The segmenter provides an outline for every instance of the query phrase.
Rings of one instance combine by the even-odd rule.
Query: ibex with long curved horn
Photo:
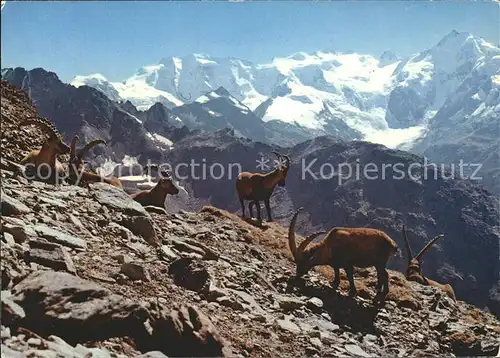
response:
[[[268,221],[272,221],[272,218],[270,204],[270,198],[274,190],[276,185],[283,187],[285,186],[285,182],[290,164],[290,159],[287,155],[283,155],[275,151],[271,152],[278,156],[279,164],[277,168],[271,172],[265,174],[245,172],[240,173],[236,181],[236,187],[242,210],[242,217],[245,218],[245,211],[244,200],[250,201],[249,206],[250,217],[253,217],[252,206],[256,204],[258,220],[261,221],[260,201],[264,201],[268,215]]]
[[[63,178],[66,172],[62,164],[58,161],[57,156],[69,153],[70,151],[70,147],[66,145],[62,136],[53,124],[45,118],[37,117],[26,119],[20,124],[23,126],[33,124],[39,127],[44,133],[49,135],[49,137],[43,144],[41,149],[32,151],[25,157],[21,160],[20,164],[27,165],[31,164],[35,172],[35,177],[40,177],[37,179],[47,179],[52,182],[59,178]]]
[[[91,173],[84,170],[84,162],[83,157],[90,149],[99,144],[107,145],[105,141],[101,139],[93,140],[86,144],[83,148],[76,150],[76,143],[79,139],[78,135],[74,135],[71,144],[69,168],[69,181],[73,184],[78,184],[100,182],[104,182],[119,188],[122,188],[122,184],[118,178],[110,177],[110,178],[101,176],[97,174]]]
[[[417,282],[423,285],[429,285],[437,287],[444,291],[450,298],[456,301],[456,297],[453,289],[450,284],[442,284],[428,278],[424,276],[421,272],[421,259],[423,255],[436,241],[445,236],[442,234],[438,235],[428,242],[416,256],[413,255],[407,236],[405,227],[403,224],[402,232],[405,243],[406,250],[408,258],[408,267],[405,275],[408,280]]]
[[[298,214],[304,208],[299,208],[295,213],[290,223],[288,237],[290,249],[296,264],[296,276],[300,277],[306,273],[312,268],[319,265],[329,265],[335,270],[335,276],[332,287],[336,291],[340,283],[340,267],[345,270],[350,285],[349,296],[356,296],[356,288],[354,282],[354,267],[375,267],[377,271],[377,295],[373,301],[384,301],[389,291],[389,277],[386,268],[388,261],[398,250],[397,244],[385,232],[371,228],[358,228],[336,227],[327,232],[321,231],[308,236],[297,248],[295,237],[295,226]],[[328,233],[322,241],[309,245],[316,237]]]
[[[179,193],[179,189],[176,185],[170,173],[166,171],[160,171],[161,176],[158,182],[152,189],[146,190],[141,191],[136,193],[130,194],[130,197],[144,206],[152,206],[159,207],[163,209],[165,208],[165,200],[168,194],[175,195]],[[151,164],[146,167],[149,171],[153,169],[158,170],[158,165],[155,164],[151,165]]]

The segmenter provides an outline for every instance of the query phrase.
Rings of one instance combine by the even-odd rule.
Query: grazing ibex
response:
[[[51,122],[44,118],[36,118],[30,118],[22,122],[20,126],[24,126],[32,124],[36,125],[45,133],[49,135],[49,137],[43,144],[41,149],[31,151],[26,157],[21,160],[20,164],[33,167],[28,170],[33,170],[35,175],[39,179],[47,180],[53,182],[60,178],[64,178],[66,171],[62,164],[58,161],[57,156],[69,153],[71,148],[65,144],[62,136]]]
[[[335,276],[332,287],[337,291],[340,281],[340,268],[344,269],[350,284],[349,295],[354,297],[356,293],[353,274],[354,266],[363,268],[375,266],[378,280],[376,287],[377,295],[373,301],[384,301],[389,289],[389,279],[386,267],[388,261],[397,251],[397,244],[385,233],[379,230],[371,228],[359,228],[337,227],[330,230],[322,241],[315,243],[307,247],[316,237],[327,232],[322,231],[311,234],[297,248],[295,238],[295,226],[298,214],[304,208],[299,208],[295,213],[290,223],[288,237],[290,249],[296,264],[296,277],[302,276],[315,266],[322,265],[329,265],[335,270]]]
[[[441,234],[435,237],[425,245],[421,251],[414,257],[407,237],[405,226],[403,224],[402,232],[405,243],[406,250],[408,258],[408,267],[405,275],[408,280],[417,282],[423,285],[427,285],[434,286],[440,288],[443,292],[456,302],[456,297],[453,289],[450,284],[442,284],[427,278],[421,272],[421,263],[420,261],[424,253],[440,238],[445,236]]]
[[[175,195],[179,193],[179,189],[176,185],[170,173],[166,171],[160,171],[161,176],[157,184],[151,189],[147,190],[143,190],[136,193],[130,194],[130,197],[144,206],[152,206],[159,207],[163,209],[165,208],[165,201],[168,194]],[[148,165],[147,168],[152,169],[158,169],[158,165]]]
[[[259,173],[241,172],[236,181],[236,187],[242,210],[242,217],[245,218],[245,211],[244,200],[250,201],[249,206],[250,217],[253,217],[252,205],[256,205],[258,220],[261,221],[260,201],[264,201],[268,216],[268,221],[272,221],[272,218],[270,204],[270,198],[274,190],[276,185],[283,187],[285,186],[285,182],[290,164],[290,159],[287,155],[283,155],[275,151],[271,152],[278,156],[279,164],[277,168],[271,172],[264,174]]]
[[[119,188],[122,188],[122,184],[118,178],[110,177],[104,177],[84,170],[84,162],[83,157],[91,148],[99,144],[107,145],[105,141],[101,139],[93,140],[88,143],[82,148],[77,151],[76,148],[76,143],[80,138],[75,134],[72,139],[71,145],[69,167],[69,181],[73,184],[93,183],[98,182],[104,182]]]

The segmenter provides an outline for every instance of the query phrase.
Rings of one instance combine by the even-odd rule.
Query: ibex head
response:
[[[271,152],[276,155],[278,158],[279,164],[277,169],[279,173],[279,177],[280,179],[278,183],[279,186],[283,187],[285,186],[285,182],[290,164],[290,159],[287,155],[283,155],[276,151]]]
[[[319,231],[312,234],[307,237],[297,248],[296,244],[295,233],[295,228],[297,217],[299,213],[304,208],[300,207],[295,213],[291,221],[288,234],[289,246],[293,257],[296,264],[296,276],[299,277],[305,274],[312,268],[317,265],[320,260],[315,256],[323,254],[320,250],[316,250],[315,247],[308,250],[306,250],[307,246],[318,236],[326,233],[326,231]]]
[[[87,154],[90,149],[99,144],[107,145],[105,141],[101,139],[93,140],[86,144],[82,149],[76,150],[76,143],[79,139],[78,135],[74,135],[71,142],[70,153],[70,165],[77,169],[83,169],[84,162],[83,157]]]
[[[179,193],[179,189],[175,183],[171,173],[165,170],[160,170],[158,164],[147,164],[143,172],[147,172],[149,175],[153,170],[158,171],[158,169],[160,174],[160,178],[156,186],[157,188],[161,189],[164,193],[168,194],[175,195]]]
[[[438,235],[428,242],[416,256],[413,255],[406,233],[405,227],[403,224],[402,232],[405,243],[406,251],[408,259],[408,267],[406,273],[406,277],[411,280],[422,284],[426,284],[426,278],[422,275],[421,270],[421,259],[424,253],[440,238],[445,236],[442,234]]]
[[[171,174],[165,171],[161,171],[161,176],[159,181],[157,185],[158,185],[168,194],[175,195],[179,193],[179,189],[174,182],[173,178],[172,178]]]
[[[38,117],[33,117],[35,118],[30,118],[21,123],[21,127],[22,126],[33,124],[38,126],[44,133],[49,135],[48,140],[43,145],[53,150],[57,154],[66,154],[70,152],[70,147],[64,143],[64,139],[55,126],[51,122],[44,118]]]

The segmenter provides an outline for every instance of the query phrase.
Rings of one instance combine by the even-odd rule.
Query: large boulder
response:
[[[144,323],[149,315],[145,307],[99,286],[94,283],[64,272],[39,271],[31,274],[14,286],[12,300],[24,309],[26,316],[23,322],[23,326],[43,336],[56,335],[73,344],[90,340],[102,340],[112,337],[118,337],[123,336],[136,337],[144,332]]]

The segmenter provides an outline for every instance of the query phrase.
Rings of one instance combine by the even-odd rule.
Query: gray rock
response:
[[[129,217],[123,219],[120,223],[122,225],[133,233],[144,238],[146,242],[152,245],[156,245],[156,232],[153,224],[149,217],[141,216],[135,216]]]
[[[339,326],[329,321],[327,321],[323,319],[320,319],[315,322],[315,323],[319,328],[321,330],[332,332],[338,331],[340,328]]]
[[[249,310],[254,314],[265,314],[265,310],[259,305],[253,296],[243,291],[232,289],[228,289],[230,292],[240,297],[245,303],[248,307]]]
[[[121,272],[123,273],[133,280],[137,280],[150,281],[151,279],[148,270],[142,265],[138,263],[130,262],[124,262],[121,266]]]
[[[316,337],[312,337],[314,338],[310,338],[310,343],[315,347],[320,349],[323,345],[320,339]]]
[[[11,197],[5,194],[3,190],[1,192],[0,206],[2,215],[7,216],[12,216],[26,214],[31,212],[31,209],[24,204],[18,200]]]
[[[38,271],[31,274],[14,286],[12,300],[23,308],[26,313],[26,317],[23,321],[23,326],[43,336],[56,335],[71,343],[83,342],[89,340],[102,340],[112,337],[128,336],[133,338],[142,335],[144,331],[144,324],[149,314],[144,307],[93,283],[64,272],[44,271]]]
[[[268,317],[266,315],[258,313],[254,314],[252,314],[250,315],[250,319],[255,321],[257,322],[266,323],[268,321]]]
[[[118,233],[122,238],[126,240],[130,240],[134,238],[134,234],[127,228],[115,222],[110,222],[107,227],[111,230]]]
[[[25,259],[26,263],[35,263],[58,270],[65,271],[76,275],[76,270],[71,257],[66,248],[60,245],[38,240],[30,240],[29,243],[30,249],[27,253]]]
[[[195,253],[203,257],[206,255],[206,252],[202,249],[196,246],[191,245],[187,243],[183,240],[181,240],[170,237],[170,238],[165,241],[171,244],[172,244],[175,249],[181,252],[190,252]]]
[[[14,237],[13,235],[7,232],[4,232],[3,235],[2,239],[7,245],[12,247],[15,246],[16,242],[15,243]]]
[[[109,208],[120,211],[126,214],[131,215],[150,217],[149,215],[142,205],[132,199],[122,190],[113,186],[103,183],[94,183],[89,185],[93,191],[93,195],[96,200],[103,205],[107,206]]]
[[[195,253],[207,260],[217,260],[220,256],[219,254],[209,247],[195,240],[188,238],[180,240],[169,235],[165,237],[164,242],[172,244],[177,250],[185,252],[190,252]]]
[[[24,309],[13,300],[10,292],[6,291],[1,291],[1,309],[2,325],[10,326],[19,324],[26,316]]]
[[[244,310],[244,306],[233,298],[229,296],[221,296],[223,297],[218,297],[216,300],[217,303],[224,306],[229,307],[235,310],[242,311]]]
[[[274,297],[280,308],[281,308],[285,311],[289,311],[297,309],[302,307],[306,305],[307,304],[303,301],[299,299],[292,297],[284,295],[275,295]]]
[[[117,262],[121,264],[126,263],[132,262],[134,260],[131,257],[125,254],[117,254],[117,255],[113,257],[117,260]]]
[[[137,356],[134,358],[167,358],[169,357],[159,351],[151,351]]]
[[[276,320],[276,327],[282,330],[287,331],[294,334],[298,334],[301,332],[299,327],[288,319],[280,319]]]
[[[147,212],[152,213],[154,213],[162,215],[166,215],[168,214],[166,210],[165,209],[154,206],[144,206],[144,208]]]
[[[314,311],[320,311],[323,306],[323,301],[320,299],[316,297],[313,297],[306,301],[306,303],[308,308],[309,308]]]
[[[27,225],[21,220],[16,218],[6,217],[1,218],[6,222],[2,226],[2,231],[9,233],[14,237],[15,242],[20,244],[24,242],[30,238],[28,237],[34,237],[38,235],[31,225]]]
[[[203,261],[196,259],[182,257],[172,262],[169,267],[169,274],[173,276],[174,282],[178,285],[197,292],[200,292],[207,283],[210,278],[210,276]]]
[[[67,208],[67,204],[63,201],[58,199],[48,198],[44,196],[40,195],[38,195],[37,198],[39,201],[49,205],[50,206],[54,206],[63,209]]]
[[[26,358],[26,355],[23,353],[17,350],[12,349],[6,345],[2,344],[1,347],[2,356],[8,357],[11,358]]]
[[[11,337],[11,332],[9,327],[2,326],[1,325],[0,337],[2,340],[7,339]]]
[[[86,250],[87,246],[86,241],[80,238],[74,236],[51,228],[42,224],[34,225],[33,229],[42,237],[43,237],[49,241],[55,243],[75,249]]]
[[[213,282],[210,282],[207,286],[205,294],[206,294],[208,300],[210,301],[214,301],[218,298],[220,297],[229,296],[229,292],[216,286]]]
[[[42,340],[38,338],[34,338],[32,337],[27,340],[28,345],[33,346],[40,346],[42,344]]]
[[[366,344],[370,345],[371,344],[376,344],[378,337],[374,335],[370,334],[366,334],[363,338],[363,342]]]
[[[357,345],[353,344],[347,344],[343,346],[347,352],[354,356],[361,357],[371,357],[371,355],[370,355]]]
[[[86,231],[86,229],[85,227],[80,220],[75,215],[71,214],[69,214],[68,217],[68,221],[74,225],[77,228],[82,231]]]
[[[166,245],[162,245],[160,250],[160,254],[162,258],[168,260],[166,261],[171,261],[176,259],[178,258],[177,254],[174,253],[170,247]]]
[[[155,310],[156,314],[151,318],[151,327],[153,332],[151,336],[150,341],[144,349],[139,349],[149,351],[153,350],[163,352],[169,356],[178,357],[224,357],[231,356],[230,347],[227,341],[221,337],[217,330],[208,317],[201,312],[197,307],[189,305],[182,305],[175,307],[170,312],[166,312],[166,307],[162,306]]]

